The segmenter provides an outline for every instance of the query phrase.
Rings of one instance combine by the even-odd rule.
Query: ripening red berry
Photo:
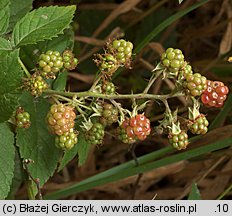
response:
[[[137,114],[137,115],[125,120],[122,124],[119,130],[119,138],[125,143],[132,143],[136,141],[137,140],[145,140],[148,135],[149,135],[151,130],[150,125],[150,120],[143,114]]]
[[[226,86],[225,86],[223,82],[217,81],[213,81],[207,80],[207,86],[206,90],[202,93],[201,98],[202,103],[207,106],[212,107],[218,107],[218,108],[223,106],[226,99],[229,92],[229,88]]]

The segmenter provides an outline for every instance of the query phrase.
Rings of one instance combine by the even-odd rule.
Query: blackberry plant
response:
[[[4,151],[0,152],[1,171],[6,178],[0,178],[0,198],[7,198],[14,181],[15,165],[19,165],[24,170],[26,185],[30,199],[35,199],[37,194],[42,197],[41,188],[56,171],[57,165],[63,167],[76,156],[78,156],[79,165],[83,164],[89,153],[90,149],[97,145],[101,148],[106,136],[131,145],[127,146],[129,150],[138,143],[142,145],[145,142],[150,143],[150,138],[158,135],[153,131],[154,125],[161,128],[162,134],[169,142],[171,150],[185,150],[191,143],[188,138],[188,133],[199,134],[203,135],[207,132],[209,123],[204,114],[200,113],[200,101],[208,107],[218,108],[223,106],[229,93],[229,88],[223,83],[219,81],[211,81],[199,73],[195,72],[190,62],[187,62],[182,51],[177,48],[169,48],[161,55],[160,60],[154,70],[147,71],[144,89],[141,93],[134,90],[121,94],[122,89],[116,87],[114,80],[122,71],[126,74],[131,67],[133,59],[155,36],[153,32],[133,50],[134,44],[118,35],[109,39],[101,53],[96,55],[95,61],[97,68],[96,77],[88,90],[83,90],[79,80],[70,87],[67,83],[68,77],[75,76],[88,83],[93,78],[79,73],[83,69],[76,70],[78,63],[87,57],[79,53],[80,59],[76,58],[76,45],[74,49],[73,31],[71,25],[76,6],[59,7],[55,6],[43,7],[30,11],[28,6],[16,16],[21,18],[15,23],[13,17],[18,8],[8,0],[4,0],[4,9],[0,6],[0,14],[6,14],[1,17],[0,34],[0,72],[1,82],[0,93],[0,145]],[[171,99],[180,98],[187,103],[189,108],[189,117],[179,116],[177,111],[172,111],[169,106]],[[160,77],[164,79],[171,79],[170,90],[166,89],[158,94],[150,92],[151,88]],[[158,113],[147,113],[148,104],[153,105],[152,101],[158,102],[163,113],[161,122],[154,122],[152,117]],[[147,57],[146,49],[135,62],[142,61],[148,67],[152,66],[142,59]],[[147,172],[151,167],[145,165],[147,158],[142,166]],[[131,75],[136,77],[138,72],[132,71]],[[132,171],[137,172],[133,164]],[[100,103],[102,109],[97,109]],[[225,147],[230,146],[226,141]],[[179,13],[182,17],[185,13]],[[127,86],[130,87],[130,79]],[[16,5],[21,4],[18,0]],[[201,1],[197,6],[202,5]],[[121,101],[126,100],[126,104]]]

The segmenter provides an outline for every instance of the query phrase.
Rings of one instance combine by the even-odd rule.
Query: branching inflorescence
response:
[[[28,76],[24,81],[24,87],[36,97],[43,95],[52,99],[53,103],[47,116],[46,121],[51,132],[57,135],[55,141],[56,146],[66,151],[72,149],[78,141],[78,136],[79,132],[76,128],[84,132],[87,143],[95,145],[101,145],[104,137],[104,131],[112,124],[116,125],[115,132],[120,140],[124,143],[131,144],[137,141],[144,141],[151,132],[150,120],[146,117],[142,111],[150,100],[158,100],[163,102],[166,109],[164,117],[159,126],[169,139],[169,143],[175,148],[179,150],[185,149],[189,144],[187,131],[189,130],[192,134],[206,134],[209,123],[204,114],[200,113],[200,105],[202,104],[208,107],[222,107],[229,91],[228,87],[221,82],[217,81],[210,81],[199,73],[194,73],[192,67],[186,60],[181,50],[172,48],[168,48],[162,55],[160,61],[151,73],[151,77],[142,93],[120,94],[116,92],[116,88],[111,78],[120,67],[125,67],[131,70],[133,44],[123,39],[116,39],[107,43],[103,54],[97,54],[94,60],[99,69],[99,72],[92,86],[88,91],[80,92],[57,91],[50,89],[47,81],[50,79],[56,79],[57,75],[64,70],[72,70],[76,68],[78,61],[70,50],[66,50],[62,54],[57,51],[48,50],[47,52],[40,55],[38,65],[34,73]],[[168,102],[168,98],[172,98],[185,95],[186,100],[192,98],[192,107],[189,107],[188,114],[188,118],[181,122],[178,120],[177,111],[172,112],[169,107]],[[164,79],[172,79],[175,83],[175,89],[167,95],[155,95],[148,92],[155,81],[160,75]],[[17,112],[17,125],[20,127],[28,127],[28,118],[21,117],[25,111]],[[132,110],[125,109],[117,100],[119,99],[133,99]],[[77,116],[79,125],[81,121],[81,127],[75,127],[75,121]],[[139,99],[148,100],[141,104]],[[27,123],[21,123],[22,120]]]

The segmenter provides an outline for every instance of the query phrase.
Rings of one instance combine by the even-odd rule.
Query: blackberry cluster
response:
[[[76,143],[77,145],[78,140],[77,136],[78,136],[77,132],[76,132],[72,129],[71,128],[69,132],[65,132],[63,135],[57,136],[56,136],[55,140],[55,144],[57,147],[62,149],[63,150],[68,150],[72,149],[75,145]]]
[[[119,137],[123,142],[128,143],[124,141],[129,141],[129,144],[130,143],[135,140],[145,140],[148,135],[149,135],[151,130],[150,125],[150,121],[145,115],[141,114],[137,114],[136,116],[129,118],[131,119],[126,119],[121,126],[122,129],[120,129]],[[125,134],[124,134],[126,131],[126,137]]]
[[[74,111],[73,112],[73,107],[67,105],[61,104],[53,104],[50,108],[50,110],[47,115],[47,120],[50,131],[58,135],[62,135],[68,132],[70,132],[70,130],[74,128],[74,126],[76,115]]]
[[[205,77],[198,73],[193,73],[195,74],[188,74],[186,77],[186,81],[184,82],[184,86],[186,89],[187,93],[195,97],[196,96],[200,96],[202,93],[207,87],[207,81],[206,77]]]
[[[68,70],[74,70],[76,67],[78,63],[78,59],[74,57],[74,55],[71,50],[66,50],[65,52],[64,50],[62,57],[63,55],[63,58],[64,68]]]
[[[58,51],[54,51],[48,50],[47,52],[40,55],[39,58],[39,63],[38,63],[41,70],[42,70],[41,75],[45,77],[51,77],[53,78],[55,73],[58,73],[63,66],[63,59]]]
[[[27,90],[31,92],[32,95],[36,96],[40,96],[43,92],[44,91],[47,89],[48,89],[48,85],[45,80],[44,80],[42,76],[38,75],[38,73],[33,73],[35,74],[32,74],[30,78],[26,79],[24,85]]]
[[[86,139],[86,140],[89,144],[98,145],[102,144],[104,136],[104,128],[103,124],[99,123],[94,123],[90,129],[90,130],[87,131],[85,135]]]
[[[170,133],[168,137],[169,138],[169,142],[172,146],[178,150],[186,149],[186,148],[188,145],[189,144],[188,137],[187,133],[184,131],[180,131],[179,133],[175,134]]]
[[[104,126],[109,126],[116,122],[117,122],[118,118],[118,112],[117,108],[115,108],[112,104],[104,103],[102,108],[102,112],[101,116],[100,121]]]
[[[165,66],[171,73],[171,74],[177,76],[179,72],[185,65],[184,56],[181,50],[172,48],[168,48],[162,55],[161,57],[161,61],[164,67]]]
[[[201,96],[201,100],[204,105],[211,107],[221,107],[224,105],[224,101],[225,101],[229,92],[229,88],[226,86],[225,86],[223,82],[215,81],[213,81],[207,80],[207,87],[206,89]]]
[[[30,115],[27,111],[26,113],[22,107],[19,107],[16,112],[16,126],[19,128],[29,128],[31,124],[30,119]]]
[[[114,95],[115,93],[115,85],[111,82],[107,81],[103,83],[102,88],[103,93],[107,94],[108,95]]]
[[[115,56],[119,63],[125,64],[126,62],[130,62],[131,56],[132,56],[133,44],[131,42],[123,40],[124,39],[119,39],[121,40],[114,40],[112,43],[112,47],[114,50]]]
[[[193,134],[206,134],[208,130],[208,128],[207,128],[209,124],[208,120],[206,119],[205,115],[201,114],[196,118],[196,119],[192,121],[188,124],[188,128],[191,132]]]

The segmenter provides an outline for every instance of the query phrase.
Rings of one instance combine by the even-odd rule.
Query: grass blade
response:
[[[171,24],[175,21],[192,11],[197,8],[208,2],[210,0],[203,0],[183,10],[178,12],[175,14],[171,16],[167,19],[161,23],[156,27],[155,27],[153,31],[147,35],[148,36],[144,38],[135,49],[134,53],[135,52],[136,53],[138,52],[144,47],[156,36]]]
[[[190,150],[167,157],[166,158],[155,161],[148,163],[143,164],[137,167],[129,168],[131,169],[122,170],[116,174],[111,175],[107,177],[98,179],[94,181],[90,181],[86,183],[81,182],[68,187],[47,195],[44,199],[57,199],[65,197],[84,191],[92,188],[97,186],[104,185],[104,184],[117,181],[127,177],[142,173],[164,166],[184,160],[190,159],[201,155],[227,147],[232,145],[232,141],[231,137],[226,139],[220,140],[211,144],[205,146]]]

